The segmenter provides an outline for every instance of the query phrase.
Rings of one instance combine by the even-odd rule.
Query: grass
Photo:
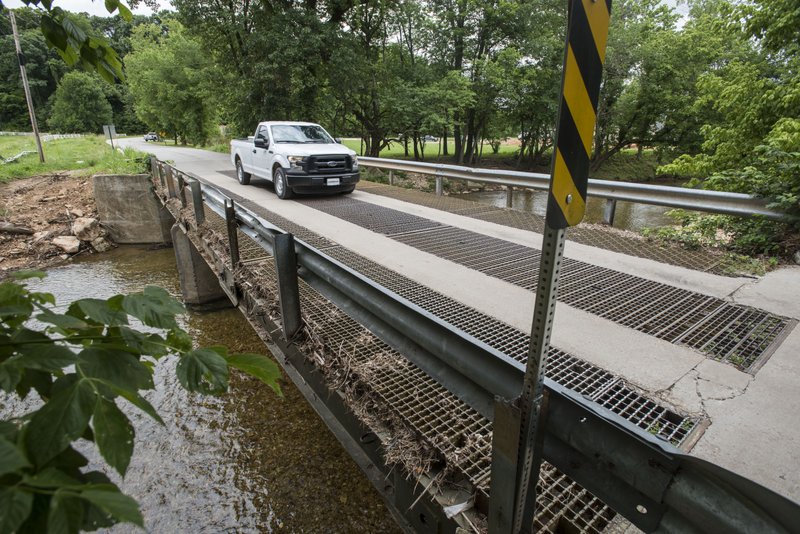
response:
[[[86,176],[97,174],[134,174],[148,171],[144,159],[147,155],[132,149],[127,149],[122,153],[112,150],[101,135],[92,135],[83,137],[55,140],[42,144],[46,162],[43,164],[39,162],[35,141],[32,136],[0,136],[0,154],[6,158],[11,157],[25,150],[34,151],[12,163],[0,165],[0,183],[15,179],[64,171],[75,171],[77,175]]]
[[[591,178],[606,180],[634,182],[647,182],[655,180],[657,176],[656,171],[660,164],[654,150],[648,149],[644,150],[640,158],[637,158],[637,149],[624,149],[603,163],[599,169],[590,173]]]
[[[659,165],[656,154],[653,150],[645,150],[639,159],[635,149],[621,151],[609,159],[596,171],[590,173],[590,178],[619,181],[642,182],[650,182],[657,178],[656,170]],[[493,154],[490,145],[484,144],[483,153],[479,166],[483,167],[516,168],[519,144],[514,141],[501,144],[498,154]],[[453,163],[445,160],[450,158],[439,155],[439,142],[430,142],[426,144],[425,160],[433,162],[438,161]],[[393,142],[390,146],[381,151],[380,158],[406,159],[402,144]],[[362,146],[359,139],[344,139],[343,144],[360,154],[362,153]],[[450,155],[455,151],[454,142],[450,138],[448,145]],[[548,172],[549,164],[545,164],[543,168],[537,167],[533,170],[540,172]],[[410,146],[409,157],[413,157],[413,150]]]
[[[498,154],[493,154],[491,147],[488,143],[484,143],[483,156],[484,160],[489,159],[514,157],[515,153],[519,148],[513,144],[509,143],[502,144]],[[399,159],[405,159],[405,151],[402,143],[392,142],[389,147],[383,149],[379,157]],[[440,142],[426,142],[425,149],[425,159],[438,159],[440,156]],[[359,139],[351,139],[343,139],[343,144],[357,153],[362,156],[362,145]],[[451,155],[455,150],[455,144],[452,139],[448,139],[448,150]],[[413,144],[409,141],[409,157],[413,157]]]

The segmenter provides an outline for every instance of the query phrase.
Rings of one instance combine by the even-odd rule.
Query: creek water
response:
[[[618,201],[614,221],[614,227],[625,230],[639,231],[645,228],[675,224],[673,220],[664,213],[672,208]],[[545,216],[548,193],[544,191],[514,190],[512,200],[512,208]],[[506,207],[506,191],[480,191],[461,194],[458,197],[500,207]],[[584,222],[593,223],[602,223],[606,200],[597,198],[589,198],[586,209]]]
[[[285,397],[280,399],[268,387],[251,378],[233,375],[229,394],[218,399],[186,393],[178,383],[174,371],[175,361],[161,360],[155,371],[156,390],[146,395],[165,420],[163,427],[129,406],[124,407],[137,429],[134,456],[124,480],[110,474],[123,490],[140,502],[149,533],[285,532],[334,533],[399,531],[380,497],[288,378],[281,382]],[[122,247],[108,253],[92,256],[48,271],[46,279],[29,283],[33,289],[53,293],[59,305],[84,297],[103,298],[141,290],[145,285],[158,285],[179,297],[179,283],[173,251]],[[185,314],[182,325],[200,346],[224,345],[234,352],[267,353],[264,345],[238,310]],[[142,530],[119,524],[112,532],[138,532]],[[89,446],[83,450],[97,458]]]

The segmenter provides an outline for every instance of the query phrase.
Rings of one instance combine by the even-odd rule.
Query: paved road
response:
[[[800,328],[793,328],[760,370],[753,375],[713,360],[697,350],[668,342],[559,302],[552,341],[555,346],[621,376],[653,397],[686,413],[703,416],[711,423],[691,452],[755,480],[796,500],[800,500],[800,425],[796,414],[800,413]],[[237,184],[228,155],[199,150],[160,146],[129,138],[119,143],[150,152],[220,188],[227,189],[368,258],[523,331],[529,333],[534,301],[530,291],[451,261],[445,260],[310,206],[314,203],[277,200],[268,182],[255,179],[249,187]],[[783,268],[759,279],[721,277],[570,242],[565,249],[567,257],[671,286],[772,312],[795,321],[800,319],[800,267]],[[542,236],[357,190],[350,198],[375,206],[397,210],[450,226],[538,249]]]

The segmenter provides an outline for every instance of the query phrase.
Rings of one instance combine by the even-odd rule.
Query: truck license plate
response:
[[[340,184],[340,179],[338,178],[330,178],[328,179],[327,180],[327,186],[339,186]]]

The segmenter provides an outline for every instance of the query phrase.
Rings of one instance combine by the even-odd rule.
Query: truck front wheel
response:
[[[241,161],[237,156],[236,161],[236,173],[238,182],[243,185],[249,185],[251,177],[251,174],[244,171],[243,166]]]
[[[276,195],[281,199],[287,199],[292,198],[293,192],[288,184],[285,172],[282,167],[276,167],[273,173],[273,182]]]

